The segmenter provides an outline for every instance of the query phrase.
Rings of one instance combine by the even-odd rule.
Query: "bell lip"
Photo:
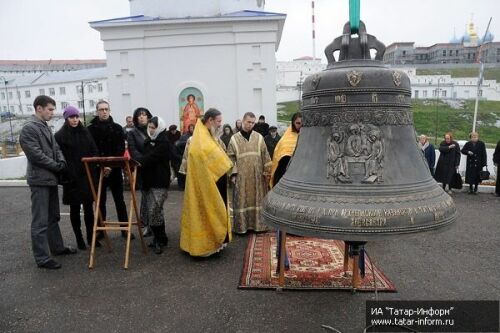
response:
[[[298,227],[283,224],[284,219],[279,219],[263,211],[262,215],[264,223],[269,226],[278,230],[295,235],[310,237],[315,237],[325,239],[334,239],[346,241],[371,241],[397,239],[414,237],[423,233],[430,234],[444,232],[451,228],[452,224],[456,222],[458,214],[455,209],[451,215],[431,225],[426,225],[414,227],[406,227],[394,228],[390,230],[387,228],[377,229],[373,229],[362,232],[353,228],[337,228],[325,227],[321,228],[316,225],[302,224]]]

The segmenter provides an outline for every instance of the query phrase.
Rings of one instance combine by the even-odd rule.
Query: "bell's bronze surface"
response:
[[[329,63],[326,70],[308,77],[303,84],[304,91],[302,99],[302,126],[296,150],[287,171],[279,182],[265,197],[263,216],[266,224],[293,234],[356,241],[366,241],[438,229],[449,225],[456,219],[456,210],[453,200],[433,179],[423,155],[417,144],[411,109],[411,92],[410,81],[405,73],[385,67],[381,61],[386,47],[374,37],[366,33],[365,25],[361,21],[358,37],[351,36],[349,23],[345,24],[343,35],[335,39],[325,50]],[[376,51],[376,59],[371,59],[370,50]],[[337,62],[333,55],[336,51],[340,51]]]

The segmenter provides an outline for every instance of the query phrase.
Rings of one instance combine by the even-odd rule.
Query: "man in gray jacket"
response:
[[[61,151],[47,123],[53,116],[56,104],[54,100],[48,96],[40,95],[34,101],[35,115],[24,125],[20,135],[20,143],[28,160],[27,171],[27,182],[31,189],[32,212],[31,235],[33,252],[37,265],[42,268],[57,269],[62,266],[50,257],[49,250],[54,255],[64,255],[77,253],[75,249],[64,246],[62,237],[58,223],[60,219],[58,188],[58,179],[60,174],[66,167],[66,163]]]

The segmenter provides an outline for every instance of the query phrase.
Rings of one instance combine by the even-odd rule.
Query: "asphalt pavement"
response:
[[[87,269],[88,249],[72,256],[58,257],[63,266],[60,270],[51,271],[38,268],[35,264],[31,252],[30,229],[30,193],[27,187],[0,187],[0,332],[326,332],[320,325],[328,325],[342,332],[362,332],[365,326],[365,301],[375,299],[374,293],[352,293],[348,291],[303,291],[237,290],[247,238],[238,235],[222,254],[206,259],[193,259],[179,250],[179,228],[183,192],[172,189],[165,205],[167,216],[167,230],[170,240],[168,247],[162,255],[141,253],[138,240],[133,240],[130,267],[127,271],[122,268],[124,243],[118,233],[111,234],[115,251],[109,254],[102,248],[98,250],[96,267],[92,270]],[[500,265],[500,199],[484,192],[477,195],[453,194],[459,213],[459,218],[451,229],[441,233],[423,234],[403,240],[380,241],[368,243],[367,250],[372,259],[396,286],[398,293],[378,293],[379,300],[498,300],[500,296]],[[62,218],[60,224],[66,244],[76,246],[68,215],[69,207],[61,205]],[[111,195],[108,195],[108,212],[113,214]]]

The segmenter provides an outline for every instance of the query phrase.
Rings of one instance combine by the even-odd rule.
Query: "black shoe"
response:
[[[127,233],[126,231],[122,231],[121,234],[122,238],[126,239],[127,237]],[[134,240],[135,238],[134,234],[132,232],[131,234],[131,240]]]
[[[52,259],[49,259],[48,261],[42,264],[38,264],[39,269],[40,268],[51,269],[59,269],[63,266],[61,264]]]
[[[58,256],[65,255],[69,255],[76,254],[77,252],[77,250],[73,248],[69,247],[65,247],[62,251],[54,253],[54,255]]]
[[[86,245],[82,237],[77,237],[77,246],[79,250],[86,250]]]
[[[162,251],[162,247],[160,242],[156,242],[154,248],[154,253],[156,254],[160,254],[164,251]]]

